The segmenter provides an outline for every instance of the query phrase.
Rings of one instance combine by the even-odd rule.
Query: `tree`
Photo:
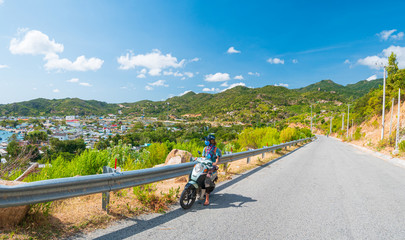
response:
[[[17,157],[21,151],[21,149],[17,141],[15,140],[11,140],[8,144],[6,149],[9,155],[11,155],[11,157]]]
[[[392,52],[388,59],[388,65],[389,65],[386,69],[388,74],[387,81],[387,90],[390,96],[393,93],[391,92],[396,91],[396,85],[397,85],[395,77],[394,77],[395,75],[398,71],[397,58],[396,54]]]
[[[83,139],[79,138],[80,139],[70,140],[60,141],[60,140],[56,138],[52,138],[50,141],[51,146],[52,150],[53,150],[58,153],[65,152],[67,152],[72,154],[79,153],[85,150],[86,146]]]
[[[25,136],[25,140],[26,140],[33,144],[40,144],[38,143],[46,141],[48,140],[48,136],[46,132],[40,131],[34,131],[29,133]]]
[[[396,74],[399,68],[398,69],[397,57],[395,53],[393,52],[391,52],[391,54],[388,59],[388,65],[390,65],[386,68],[388,73],[388,77],[392,76],[390,75]]]

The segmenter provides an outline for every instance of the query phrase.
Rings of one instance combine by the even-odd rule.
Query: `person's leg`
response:
[[[204,194],[206,195],[206,199],[204,205],[209,205],[209,193]]]

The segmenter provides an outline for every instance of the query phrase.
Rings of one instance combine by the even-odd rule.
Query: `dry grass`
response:
[[[101,194],[97,194],[56,201],[52,202],[49,210],[49,214],[44,214],[44,210],[35,213],[31,210],[25,220],[18,226],[6,229],[0,230],[0,239],[58,239],[82,232],[87,232],[102,228],[106,228],[111,222],[149,212],[161,212],[148,206],[143,205],[135,196],[132,188],[117,191],[110,194],[110,215],[101,209]],[[247,158],[230,163],[226,175],[223,165],[219,170],[219,182],[230,180],[232,176],[237,175],[273,160],[297,148],[297,147],[291,147],[287,150],[282,149],[274,153],[266,153],[263,160],[261,154],[253,157],[248,165]],[[187,176],[175,178],[159,182],[153,185],[156,187],[156,193],[160,198],[165,196],[160,193],[167,193],[171,190],[179,188],[180,194],[188,180]],[[166,210],[169,204],[165,206],[158,206]]]

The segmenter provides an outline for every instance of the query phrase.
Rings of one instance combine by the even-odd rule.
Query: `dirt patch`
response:
[[[385,113],[384,130],[384,139],[385,140],[381,141],[381,128],[382,116],[374,116],[369,120],[364,122],[358,126],[351,126],[349,129],[349,139],[346,139],[346,135],[340,136],[335,133],[332,136],[348,141],[356,145],[368,148],[369,149],[383,153],[383,154],[393,156],[391,157],[403,158],[405,157],[405,153],[400,152],[396,155],[392,154],[395,149],[395,135],[397,127],[398,105],[394,105],[394,107]],[[402,104],[400,108],[400,134],[405,125],[405,104]],[[358,140],[352,140],[351,136],[355,133],[355,132],[358,127],[362,127],[361,128],[362,137]],[[404,136],[400,135],[400,141]],[[389,134],[391,125],[391,135]],[[391,113],[392,115],[392,121],[391,118]]]

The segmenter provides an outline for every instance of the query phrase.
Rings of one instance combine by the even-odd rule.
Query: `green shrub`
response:
[[[294,128],[290,128],[288,127],[284,129],[280,132],[280,141],[284,143],[285,142],[287,142],[295,140],[296,130]]]
[[[401,152],[405,152],[405,141],[401,141],[398,145],[399,149]]]
[[[353,135],[354,140],[360,140],[362,136],[361,132],[362,128],[360,127],[356,128],[356,129]]]
[[[146,185],[138,186],[133,188],[133,192],[136,197],[141,204],[151,210],[155,212],[159,212],[162,213],[166,210],[168,209],[168,204],[170,204],[176,201],[179,195],[180,188],[175,189],[171,188],[168,193],[162,193],[161,191],[160,196],[156,193],[156,186],[152,184],[148,184]]]

